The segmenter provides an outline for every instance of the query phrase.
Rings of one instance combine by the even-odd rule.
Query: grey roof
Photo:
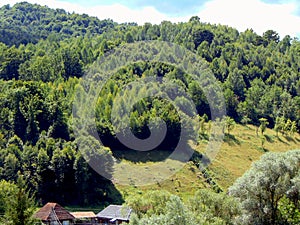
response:
[[[96,215],[99,218],[103,218],[112,220],[116,220],[129,221],[132,209],[129,208],[129,207],[118,205],[110,205],[104,209]]]

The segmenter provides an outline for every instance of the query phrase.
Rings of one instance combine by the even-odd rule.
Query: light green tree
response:
[[[297,126],[296,121],[292,121],[290,128],[290,131],[289,131],[292,136],[294,136],[294,135],[297,131]]]
[[[171,196],[170,201],[167,203],[166,208],[167,210],[166,217],[165,221],[170,224],[179,225],[185,224],[187,225],[191,224],[190,225],[194,224],[193,221],[194,223],[192,216],[186,207],[178,196],[173,196],[175,195]]]
[[[274,129],[276,131],[276,135],[278,138],[278,132],[282,132],[285,124],[285,118],[283,117],[276,117]]]
[[[150,191],[141,195],[137,195],[131,196],[126,199],[126,204],[131,207],[138,217],[156,215],[164,214],[165,212],[166,204],[170,199],[171,194],[169,192],[165,191]]]
[[[25,181],[22,176],[23,175],[19,175],[16,186],[17,188],[15,194],[8,197],[5,202],[6,205],[4,217],[4,224],[7,225],[31,225],[34,223],[33,214],[35,210],[35,204],[33,196],[30,196],[30,194],[27,188]]]
[[[264,145],[266,141],[266,137],[263,135],[260,136],[261,144],[261,146],[264,150]]]
[[[259,119],[260,123],[259,129],[260,129],[262,136],[266,130],[268,124],[269,124],[267,119],[265,118],[261,118]]]
[[[279,202],[278,207],[278,209],[281,215],[283,221],[284,220],[285,220],[284,224],[300,224],[300,208],[299,210],[300,201],[297,202],[296,205],[288,198],[287,197],[283,197]]]
[[[229,194],[237,198],[237,199],[241,204],[243,212],[239,219],[242,224],[262,224],[267,225],[282,224],[286,224],[279,209],[279,205],[284,196],[293,202],[299,202],[299,178],[300,172],[299,168],[300,158],[300,150],[296,150],[283,153],[267,153],[262,156],[260,160],[254,163],[250,169],[229,188]]]
[[[227,134],[230,135],[230,132],[233,130],[236,123],[235,123],[234,119],[228,116],[227,115],[224,119],[225,127],[227,131]]]
[[[0,214],[4,215],[6,208],[6,202],[11,196],[15,196],[17,192],[17,188],[15,184],[14,183],[3,180],[1,181],[0,182]],[[1,223],[1,219],[0,221]]]
[[[205,134],[205,117],[203,116],[204,117],[199,116],[199,134],[201,134],[201,135]]]
[[[190,198],[188,202],[188,206],[189,210],[192,214],[194,216],[195,224],[234,224],[235,220],[235,217],[241,214],[239,202],[230,196],[229,196],[224,193],[216,193],[210,190],[200,189]]]
[[[292,121],[289,119],[287,119],[285,124],[284,125],[283,129],[285,134],[288,135],[290,134],[291,127],[292,125]]]
[[[132,225],[164,225],[168,224],[177,225],[193,225],[196,223],[195,222],[192,215],[188,210],[179,197],[175,195],[171,195],[169,199],[165,204],[164,213],[160,214],[154,214],[138,219],[136,215],[133,216],[133,218],[130,223]]]

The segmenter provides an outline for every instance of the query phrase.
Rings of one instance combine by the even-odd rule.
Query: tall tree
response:
[[[280,39],[279,35],[276,31],[272,30],[267,30],[265,33],[264,31],[263,38],[269,43],[273,41],[276,43],[278,43]]]
[[[14,225],[32,225],[34,222],[33,215],[35,208],[34,198],[32,196],[27,189],[27,187],[25,181],[21,175],[20,174],[18,180],[16,184],[17,188],[16,194],[11,196],[7,199],[6,200],[6,204],[7,204],[4,217],[5,221],[4,224],[7,225],[11,224]]]
[[[243,224],[260,224],[269,225],[286,224],[278,208],[279,206],[279,202],[285,197],[296,203],[298,207],[299,197],[299,176],[300,150],[296,150],[283,153],[268,153],[262,156],[260,160],[254,163],[250,169],[229,188],[229,193],[241,202],[243,211],[243,215],[239,218]]]

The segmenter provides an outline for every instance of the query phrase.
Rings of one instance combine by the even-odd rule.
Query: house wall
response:
[[[110,223],[110,219],[99,219],[99,224],[102,225],[115,225],[126,224],[129,222],[127,221],[118,220],[112,223],[111,221]]]
[[[56,221],[42,221],[43,224],[48,225],[61,225]],[[69,220],[65,220],[67,221],[60,221],[62,225],[75,225],[73,221]]]
[[[74,224],[75,225],[99,225],[99,221],[98,223],[97,219],[93,219],[95,218],[91,219],[77,219]]]

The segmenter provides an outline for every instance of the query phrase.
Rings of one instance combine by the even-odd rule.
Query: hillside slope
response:
[[[180,196],[184,199],[192,195],[200,188],[214,188],[212,184],[213,182],[224,191],[233,184],[236,179],[241,176],[250,168],[252,163],[260,158],[265,152],[283,152],[295,149],[299,149],[300,143],[300,135],[296,134],[292,137],[280,135],[276,136],[276,132],[270,129],[267,129],[264,135],[266,138],[263,149],[260,136],[256,136],[256,127],[251,125],[244,126],[240,125],[236,125],[230,136],[226,136],[217,156],[209,166],[207,171],[208,175],[204,175],[193,162],[187,163],[185,167],[173,176],[163,182],[147,186],[124,186],[116,184],[117,189],[122,193],[124,197],[133,194],[140,194],[148,190],[152,190],[163,189]],[[206,144],[202,143],[196,147],[197,151],[202,152],[204,151]]]
[[[228,116],[237,123],[246,123],[259,125],[262,120],[268,123],[269,128],[280,127],[286,131],[299,132],[300,126],[300,41],[289,36],[279,38],[278,32],[270,30],[259,36],[252,29],[241,32],[227,26],[204,23],[198,18],[192,17],[188,22],[180,23],[163,22],[159,25],[145,24],[139,27],[132,24],[116,24],[111,21],[102,21],[86,15],[70,14],[61,9],[56,10],[27,3],[19,3],[12,7],[7,5],[0,9],[0,43],[0,59],[0,180],[16,181],[20,172],[26,177],[29,188],[36,192],[39,202],[58,201],[63,205],[94,206],[112,204],[119,204],[131,193],[136,193],[149,189],[165,189],[184,197],[191,194],[199,188],[210,187],[216,191],[225,190],[242,174],[266,151],[285,151],[299,147],[299,134],[295,138],[277,137],[273,130],[266,130],[264,149],[255,127],[237,125],[226,139],[217,157],[206,171],[200,171],[194,162],[189,162],[183,169],[168,180],[146,187],[137,187],[133,181],[131,187],[114,186],[110,180],[105,180],[90,167],[81,154],[83,150],[89,150],[91,145],[97,146],[100,155],[112,154],[116,150],[127,151],[117,139],[114,127],[110,119],[114,103],[121,109],[128,106],[127,99],[120,97],[130,82],[139,82],[149,75],[153,75],[169,81],[166,85],[167,89],[175,90],[173,84],[177,84],[183,94],[173,101],[185,104],[190,98],[195,105],[197,112],[203,123],[210,119],[210,107],[200,85],[183,71],[167,63],[159,62],[141,62],[129,64],[126,68],[122,68],[107,82],[93,108],[96,112],[96,129],[106,148],[100,145],[94,137],[94,129],[87,131],[82,139],[75,138],[72,113],[74,97],[84,96],[82,90],[94,91],[79,84],[82,78],[98,58],[113,52],[120,47],[130,46],[134,42],[141,43],[159,41],[175,43],[202,57],[215,76],[223,92]],[[162,99],[148,98],[137,103],[130,112],[129,119],[135,135],[142,139],[149,136],[148,122],[160,116],[169,125],[168,134],[160,150],[167,146],[171,149],[178,143],[180,122],[178,114],[172,104]],[[131,51],[141,53],[146,57],[153,52],[159,52],[159,46],[151,46],[151,52],[137,47]],[[204,152],[206,140],[194,148],[199,152]],[[106,80],[105,73],[97,73],[94,80]],[[79,148],[78,141],[87,143],[86,148]],[[163,53],[172,60],[172,50]],[[82,110],[80,115],[84,120],[86,111]],[[104,168],[109,172],[111,167],[108,163]],[[147,155],[146,165],[152,163]],[[124,176],[130,172],[123,170]],[[121,113],[117,119],[124,118]],[[122,133],[125,127],[119,127]],[[152,88],[159,88],[159,83]],[[114,58],[108,62],[114,63]]]

